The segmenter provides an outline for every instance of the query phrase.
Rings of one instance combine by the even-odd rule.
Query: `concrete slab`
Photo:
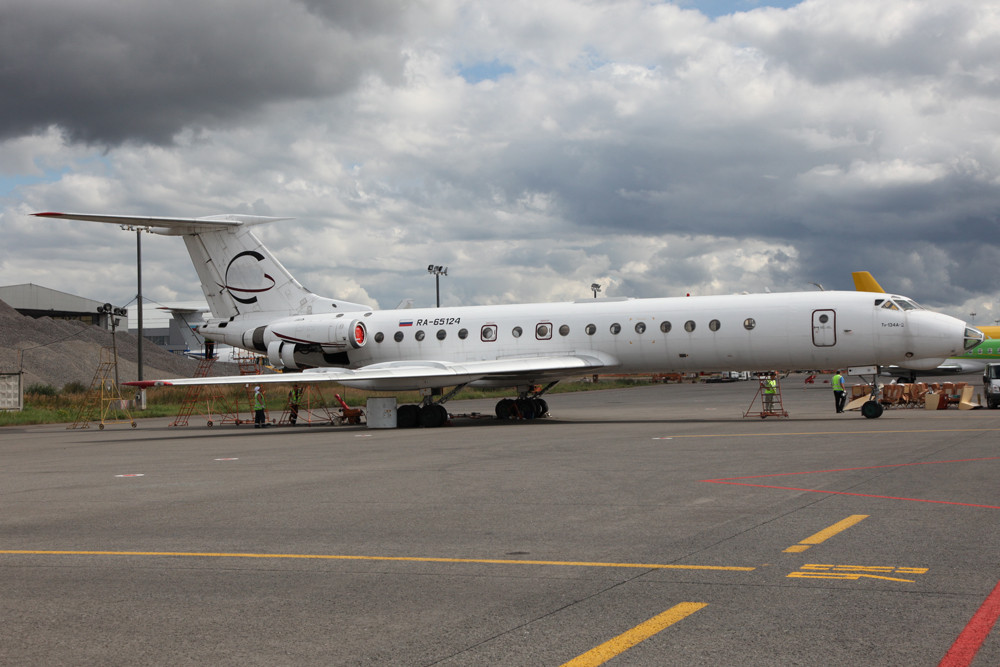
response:
[[[631,647],[619,642],[621,664],[938,665],[1000,580],[999,411],[895,409],[874,420],[835,412],[829,384],[808,385],[794,375],[781,384],[786,420],[743,419],[757,384],[664,385],[547,397],[552,418],[518,423],[458,419],[452,428],[374,431],[361,427],[168,427],[169,419],[142,421],[139,427],[78,431],[49,426],[0,429],[0,494],[4,510],[0,543],[4,664],[87,664],[560,665],[687,601],[706,605]],[[996,630],[962,645],[979,651],[972,665],[1000,664],[1000,639]],[[492,400],[448,404],[453,413],[492,412]],[[851,526],[807,542],[849,517],[859,517]]]

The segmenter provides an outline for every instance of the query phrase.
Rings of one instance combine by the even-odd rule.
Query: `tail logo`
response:
[[[239,253],[232,258],[227,266],[225,277],[225,284],[218,287],[229,292],[233,299],[240,303],[247,304],[252,304],[258,301],[256,294],[268,291],[274,287],[276,283],[275,279],[260,268],[257,264],[265,259],[264,255],[254,250],[247,250]],[[256,261],[245,260],[240,261],[244,257],[251,258]],[[256,285],[264,286],[252,287],[237,285]],[[238,294],[251,296],[238,296]]]

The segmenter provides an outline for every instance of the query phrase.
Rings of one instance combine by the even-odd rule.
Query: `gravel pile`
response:
[[[78,382],[90,387],[101,361],[101,348],[112,346],[112,332],[77,321],[26,317],[0,299],[0,372],[24,372],[23,384],[25,388],[34,384],[45,384],[60,389],[69,382]],[[197,361],[167,351],[146,340],[143,346],[144,380],[193,377],[198,365]],[[138,337],[125,332],[117,332],[115,336],[119,362],[118,369],[120,382],[135,380],[138,375]],[[239,375],[239,369],[236,364],[215,363],[213,375]]]

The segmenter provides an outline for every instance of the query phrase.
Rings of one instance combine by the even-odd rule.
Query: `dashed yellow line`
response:
[[[236,553],[216,552],[164,552],[142,551],[54,550],[0,550],[0,555],[67,555],[90,556],[145,556],[178,557],[229,558],[340,560],[448,563],[522,565],[577,567],[635,568],[648,569],[707,570],[745,572],[754,571],[756,567],[697,565],[626,563],[503,559],[483,559],[461,558],[385,556],[307,554]]]
[[[705,607],[707,603],[683,602],[648,620],[618,636],[565,663],[560,667],[594,667],[601,665],[648,638],[699,610]]]
[[[789,547],[782,552],[787,553],[799,553],[804,551],[815,545],[819,544],[839,533],[867,518],[870,515],[852,515],[802,540],[796,545]]]

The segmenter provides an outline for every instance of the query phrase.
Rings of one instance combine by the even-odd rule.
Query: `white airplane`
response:
[[[385,310],[318,296],[300,285],[263,245],[251,230],[252,226],[281,219],[229,214],[195,219],[48,212],[37,217],[94,221],[184,238],[213,316],[198,330],[206,339],[266,354],[271,365],[299,373],[256,376],[253,383],[326,382],[379,391],[428,390],[421,405],[400,405],[396,416],[401,427],[442,425],[448,418],[443,403],[464,386],[517,387],[518,400],[502,399],[496,406],[497,417],[543,416],[548,408],[541,396],[562,378],[602,372],[627,373],[837,368],[899,364],[930,369],[982,341],[983,335],[956,318],[928,311],[902,296],[835,291],[665,298],[588,298],[573,302]],[[140,387],[247,383],[245,376],[128,382]],[[887,297],[903,306],[894,310],[881,307]],[[875,401],[864,414],[870,418],[881,414]]]

